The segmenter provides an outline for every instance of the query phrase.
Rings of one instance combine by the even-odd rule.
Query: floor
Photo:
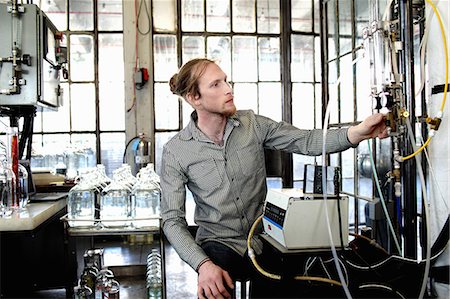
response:
[[[95,240],[95,248],[104,248],[104,264],[114,272],[115,278],[120,284],[120,299],[134,299],[147,298],[147,291],[145,283],[146,262],[148,253],[154,248],[159,248],[159,243],[154,241],[144,240],[130,240],[129,236],[111,239]],[[166,241],[165,246],[166,288],[166,295],[168,299],[176,298],[182,299],[197,298],[196,294],[197,284],[197,274],[193,269],[180,259],[174,249]],[[55,290],[44,290],[36,292],[32,298],[52,298],[59,299],[66,298],[65,289],[57,289]],[[79,269],[83,267],[78,257]],[[78,251],[78,255],[81,257],[83,252]]]

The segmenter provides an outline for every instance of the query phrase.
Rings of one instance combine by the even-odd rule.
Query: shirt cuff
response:
[[[206,258],[200,262],[197,266],[195,270],[197,272],[197,274],[199,270],[202,265],[208,261],[210,261],[210,258]]]

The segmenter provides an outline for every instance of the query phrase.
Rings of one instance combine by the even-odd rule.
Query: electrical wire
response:
[[[371,148],[370,140],[367,140],[369,153],[374,180],[379,194],[382,207],[386,217],[387,223],[388,221],[388,226],[390,230],[399,254],[402,255],[402,252],[394,229],[388,212],[383,194],[383,193],[380,186],[377,171],[375,165]]]
[[[248,255],[256,269],[262,274],[267,277],[273,279],[277,280],[281,280],[281,275],[275,274],[268,272],[262,268],[256,260],[256,256],[252,247],[251,244],[255,229],[262,219],[264,215],[260,215],[255,221],[252,226],[250,230],[248,235],[247,242]],[[295,276],[294,279],[302,281],[313,281],[326,283],[341,286],[341,283],[335,280],[321,277],[311,276]]]
[[[399,292],[388,286],[381,284],[377,284],[372,283],[368,284],[363,284],[359,286],[360,289],[375,288],[377,288],[387,290],[393,292],[394,292],[400,297],[403,299],[406,299],[406,297],[404,296]]]
[[[374,240],[362,235],[357,234],[353,233],[349,233],[349,235],[354,236],[356,238],[360,238],[365,240],[369,242],[369,244],[380,250],[387,255],[389,255],[389,253],[380,245]]]
[[[147,5],[147,1],[145,0],[141,0],[139,7],[139,10],[137,16],[137,21],[136,19],[137,24],[137,28],[138,32],[142,35],[146,35],[150,32],[151,28],[151,24],[150,16]],[[142,5],[143,2],[145,7],[145,12],[147,19],[148,23],[148,27],[146,31],[144,32],[142,32],[139,26],[139,21],[141,13]]]

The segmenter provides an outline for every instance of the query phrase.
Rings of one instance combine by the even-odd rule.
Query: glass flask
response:
[[[19,164],[18,167],[19,177],[18,184],[17,195],[19,199],[19,208],[21,209],[25,208],[28,203],[29,203],[29,191],[28,186],[29,188],[28,181],[28,172],[26,168],[23,165]]]
[[[104,189],[100,198],[100,220],[103,226],[108,227],[122,227],[130,225],[131,199],[131,195],[129,190],[121,181],[119,176],[117,172],[118,170],[113,171],[113,179],[111,183]]]
[[[15,186],[16,183],[15,176],[11,169],[8,165],[6,161],[2,161],[0,164],[0,200],[1,216],[4,217],[10,216],[12,214],[13,206],[14,199],[16,195],[16,190]]]
[[[70,189],[68,196],[68,202],[67,206],[68,210],[69,226],[76,227],[86,227],[93,226],[95,221],[95,195],[94,190],[88,183],[81,179],[79,183]]]

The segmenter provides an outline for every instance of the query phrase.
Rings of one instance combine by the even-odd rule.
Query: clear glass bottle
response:
[[[95,221],[95,194],[93,188],[88,183],[84,181],[85,179],[81,178],[79,183],[70,189],[68,196],[68,205],[67,203],[68,212],[69,226],[76,227],[89,227],[94,225]]]
[[[100,220],[103,226],[108,227],[124,227],[130,225],[131,201],[131,195],[129,189],[121,183],[120,179],[117,174],[115,169],[113,176],[113,180],[103,191],[100,198]]]
[[[6,217],[11,215],[13,210],[13,203],[16,196],[16,181],[15,176],[12,170],[9,166],[5,160],[0,163],[0,198],[1,216]]]
[[[19,200],[19,208],[22,209],[26,207],[26,206],[29,202],[29,191],[28,186],[29,188],[28,181],[28,172],[26,168],[23,165],[19,164],[18,170],[19,174],[18,187],[17,193]]]
[[[137,181],[132,192],[132,206],[133,226],[135,227],[158,226],[160,221],[156,218],[160,216],[160,195],[159,178],[153,170],[153,164],[148,164],[147,166],[141,169],[137,175]],[[153,217],[156,219],[144,219]]]

